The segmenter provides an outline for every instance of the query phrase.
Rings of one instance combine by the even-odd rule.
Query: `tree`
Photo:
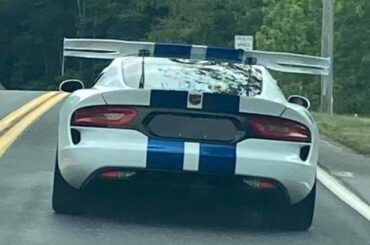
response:
[[[313,55],[320,55],[321,31],[321,2],[317,0],[264,0],[263,15],[263,23],[259,31],[256,36],[257,44],[258,49],[265,50],[298,53]],[[305,75],[297,75],[275,74],[285,94],[302,94],[310,99],[314,109],[318,108],[320,96],[320,84],[319,78]]]
[[[97,74],[108,63],[88,60],[68,59],[65,77],[60,76],[62,42],[64,37],[109,38],[133,40],[192,43],[233,47],[234,35],[239,34],[256,35],[257,48],[263,50],[293,52],[320,56],[322,0],[230,0],[112,0],[0,0],[0,82],[10,89],[55,89],[61,80],[72,77],[81,79],[90,86]],[[370,20],[370,0],[336,0],[334,70],[334,108],[336,112],[370,114],[370,103],[368,96],[370,89],[370,40],[369,24]],[[274,74],[286,94],[301,94],[310,98],[314,109],[318,108],[320,95],[320,82],[318,77],[283,74]]]
[[[73,29],[73,15],[67,15],[70,6],[67,2],[41,0],[29,1],[24,0],[14,1],[6,0],[0,6],[0,14],[1,22],[5,25],[1,28],[0,37],[4,41],[0,44],[7,53],[0,64],[0,69],[5,70],[1,79],[5,80],[4,84],[9,88],[32,88],[36,83],[41,87],[46,88],[54,83],[54,78],[59,72],[61,54],[60,50],[62,37],[68,33],[67,29]],[[69,26],[65,25],[72,24]]]
[[[232,47],[234,40],[234,35],[239,34],[247,34],[254,35],[257,31],[262,21],[261,8],[262,4],[260,1],[244,0],[227,1],[225,0],[206,0],[202,1],[192,0],[186,1],[178,0],[168,1],[169,11],[170,13],[167,18],[162,18],[159,24],[152,29],[148,36],[149,40],[160,41],[179,42],[203,44],[208,45],[220,45]]]
[[[343,0],[337,0],[336,13],[336,24],[335,59],[335,65],[334,67],[337,86],[335,88],[335,96],[334,105],[338,113],[351,113],[370,114],[370,102],[369,98],[370,90],[370,30],[369,26],[370,20],[370,2],[366,0],[347,1]]]

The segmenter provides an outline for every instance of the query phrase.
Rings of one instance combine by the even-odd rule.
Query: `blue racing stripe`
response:
[[[242,62],[243,58],[244,51],[240,49],[223,48],[213,47],[208,47],[207,49],[206,56],[206,60],[219,60],[224,61],[225,59],[227,60],[234,61],[238,63]]]
[[[157,57],[179,58],[190,59],[191,55],[191,50],[192,46],[191,45],[181,44],[170,44],[160,43],[156,43],[155,45],[154,52],[154,56]]]
[[[200,144],[199,172],[210,174],[231,175],[235,174],[236,158],[236,144]]]
[[[187,107],[188,92],[184,91],[172,91],[156,90],[152,90],[151,93],[151,97],[150,106],[152,107],[167,108],[182,109],[186,109]]]
[[[203,98],[203,110],[205,111],[216,112],[235,113],[239,113],[239,111],[240,97],[238,96],[225,95],[221,94],[216,94],[204,93]]]
[[[147,155],[147,168],[157,170],[174,170],[179,171],[183,170],[184,154],[184,142],[178,141],[168,141],[153,139],[149,138],[148,142]]]

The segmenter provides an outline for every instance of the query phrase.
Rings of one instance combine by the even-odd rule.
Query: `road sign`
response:
[[[243,35],[235,35],[235,49],[242,49],[246,51],[251,50],[253,50],[253,36]]]

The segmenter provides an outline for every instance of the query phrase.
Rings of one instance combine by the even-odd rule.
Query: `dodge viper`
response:
[[[314,212],[319,139],[318,129],[308,110],[309,102],[306,98],[296,95],[285,97],[269,70],[316,75],[328,75],[330,59],[296,54],[251,51],[194,45],[88,39],[64,39],[64,58],[75,57],[113,60],[97,78],[92,88],[85,88],[80,80],[68,80],[61,83],[60,90],[71,93],[61,108],[58,132],[58,141],[53,192],[53,208],[56,213],[79,214],[83,207],[82,197],[84,189],[95,181],[138,181],[146,178],[153,182],[165,180],[169,176],[181,176],[177,178],[168,178],[171,185],[183,181],[188,184],[230,183],[234,183],[259,192],[280,192],[286,203],[277,210],[269,212],[269,217],[292,229],[303,230],[310,228]]]

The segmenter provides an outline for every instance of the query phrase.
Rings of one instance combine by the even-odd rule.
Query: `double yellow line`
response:
[[[15,141],[26,129],[46,112],[49,110],[62,100],[68,94],[57,92],[49,92],[40,96],[26,104],[21,107],[8,115],[0,121],[0,157],[2,157],[8,149]]]

